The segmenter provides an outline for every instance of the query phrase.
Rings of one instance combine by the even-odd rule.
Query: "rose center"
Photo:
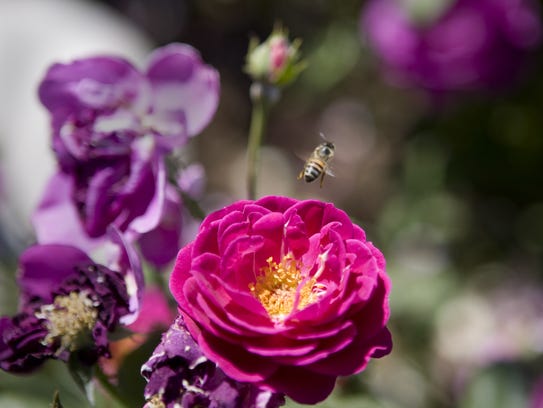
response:
[[[258,299],[274,322],[281,322],[294,311],[303,309],[309,305],[317,301],[319,296],[319,291],[316,290],[319,286],[315,278],[304,275],[301,271],[301,265],[294,259],[293,255],[289,253],[281,259],[279,263],[274,262],[272,257],[267,259],[267,265],[261,268],[260,275],[256,277],[256,282],[249,285],[249,288],[254,297]]]
[[[42,306],[35,316],[45,320],[48,333],[44,340],[44,343],[51,344],[58,339],[60,342],[60,350],[75,350],[88,333],[92,330],[95,325],[97,319],[98,313],[94,303],[85,292],[72,292],[66,296],[57,296],[52,304]]]

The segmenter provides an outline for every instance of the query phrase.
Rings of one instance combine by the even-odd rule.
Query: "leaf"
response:
[[[127,328],[122,326],[119,326],[112,332],[108,334],[108,340],[112,341],[116,341],[124,339],[134,335],[134,332]]]
[[[527,396],[527,380],[526,375],[521,368],[513,364],[500,364],[484,370],[476,376],[470,384],[459,407],[462,408],[499,408],[522,407],[528,406]]]
[[[144,390],[146,383],[145,379],[140,375],[141,367],[149,358],[160,341],[161,333],[154,333],[148,336],[148,340],[138,348],[129,354],[125,356],[119,369],[117,374],[118,380],[118,390],[123,399],[129,402],[131,406],[142,406],[144,403]]]

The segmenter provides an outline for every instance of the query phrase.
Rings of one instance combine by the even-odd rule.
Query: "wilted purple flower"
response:
[[[69,176],[70,195],[86,232],[91,237],[100,237],[111,223],[124,232],[130,227],[137,233],[147,232],[156,226],[160,219],[163,205],[165,178],[163,156],[173,148],[180,146],[205,127],[216,110],[219,93],[218,73],[202,62],[199,55],[192,47],[181,44],[173,44],[156,50],[150,57],[145,72],[141,73],[128,62],[120,58],[110,57],[97,57],[78,60],[68,64],[55,64],[48,71],[39,88],[40,99],[51,115],[53,131],[53,147],[63,173]],[[45,207],[43,201],[39,211]]]
[[[12,318],[6,317],[0,317],[0,369],[14,373],[24,373],[29,372],[40,366],[46,359],[54,356],[55,352],[55,348],[43,343],[48,334],[46,327],[41,322],[39,318],[32,313],[20,312]]]
[[[145,408],[166,407],[180,407],[187,408],[196,406],[214,408],[274,408],[285,404],[283,395],[260,389],[251,384],[240,383],[226,376],[222,370],[214,363],[206,358],[185,327],[182,318],[178,317],[167,332],[163,334],[162,340],[147,363],[142,366],[142,374],[148,382],[144,394],[147,402]]]
[[[20,270],[19,283],[22,295],[19,313],[13,317],[1,317],[0,322],[0,368],[7,371],[18,373],[28,372],[36,368],[49,358],[60,359],[66,361],[72,353],[76,353],[80,362],[91,365],[101,356],[109,356],[107,333],[113,330],[123,318],[130,315],[130,298],[126,270],[113,270],[103,265],[97,264],[84,252],[72,246],[51,244],[31,246],[20,257]]]
[[[463,90],[490,89],[510,84],[524,68],[527,55],[540,44],[542,29],[535,2],[531,0],[462,0],[427,2],[400,0],[371,0],[366,3],[361,16],[361,28],[369,45],[379,56],[390,79],[397,84],[419,87],[438,92]]]

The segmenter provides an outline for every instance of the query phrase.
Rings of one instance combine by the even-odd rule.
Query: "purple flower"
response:
[[[215,408],[236,408],[240,407],[255,408],[275,408],[284,404],[284,397],[280,394],[262,390],[251,384],[240,383],[226,376],[222,370],[214,363],[205,357],[185,327],[183,320],[180,316],[162,336],[162,340],[147,363],[142,366],[142,374],[148,382],[144,394],[147,401],[146,408],[161,406],[168,408],[179,407],[188,408],[196,406]]]
[[[66,64],[55,64],[48,71],[39,88],[39,98],[51,114],[53,129],[53,146],[62,165],[67,166],[74,160],[84,160],[100,157],[108,157],[126,153],[126,147],[132,140],[147,135],[153,135],[162,147],[169,148],[182,145],[188,138],[197,134],[208,124],[218,106],[219,88],[219,79],[217,71],[203,63],[199,54],[194,48],[184,44],[172,44],[155,50],[149,57],[144,72],[139,71],[127,61],[117,57],[101,56],[83,59]]]
[[[379,55],[389,79],[397,84],[419,87],[438,92],[463,90],[490,89],[510,84],[524,68],[529,53],[540,44],[542,29],[535,2],[528,0],[457,0],[427,9],[420,9],[424,4],[417,1],[371,0],[366,3],[361,16],[361,28],[369,45]],[[420,10],[427,12],[432,16],[421,16]]]
[[[82,212],[76,199],[78,191],[75,178],[60,171],[53,175],[46,186],[43,196],[32,216],[32,222],[39,243],[61,243],[72,244],[86,251],[90,250],[104,241],[107,229],[111,226],[124,232],[132,240],[140,234],[151,230],[159,223],[162,215],[166,191],[164,165],[160,159],[156,163],[158,173],[156,183],[152,183],[148,178],[143,177],[137,189],[131,184],[125,185],[125,191],[115,196],[115,191],[111,192],[113,197],[107,198],[110,192],[101,190],[103,186],[92,186],[87,192],[92,192],[85,202],[91,202],[100,201],[100,207],[92,205],[86,212]],[[152,199],[148,202],[138,195],[138,191],[144,190],[150,192],[150,187],[154,187]],[[138,216],[130,218],[141,211],[145,211]],[[143,209],[143,202],[147,202],[147,208]],[[114,190],[119,185],[110,185]],[[106,166],[104,172],[109,171]]]
[[[543,406],[543,377],[539,377],[533,386],[531,391],[529,408],[542,408]]]
[[[141,253],[144,259],[158,268],[162,268],[174,260],[179,250],[182,240],[187,240],[187,232],[190,228],[191,224],[196,222],[188,211],[184,209],[182,195],[191,200],[198,200],[202,199],[205,187],[205,171],[202,165],[197,162],[179,170],[176,178],[177,186],[167,185],[165,198],[159,224],[153,229],[140,235],[138,241]]]
[[[0,368],[6,371],[14,373],[27,373],[39,367],[48,358],[52,358],[55,354],[55,347],[42,343],[48,334],[46,327],[41,322],[41,320],[32,313],[21,312],[12,318],[6,317],[0,317]]]
[[[337,377],[361,372],[372,358],[382,357],[390,352],[392,346],[390,334],[386,326],[389,315],[388,297],[390,283],[385,271],[385,260],[380,251],[367,241],[363,230],[349,220],[347,214],[330,204],[312,200],[298,201],[287,197],[271,196],[255,201],[239,201],[209,215],[202,223],[196,239],[180,251],[170,279],[170,288],[189,331],[207,357],[216,362],[227,375],[237,380],[282,393],[301,403],[316,403],[326,398],[332,392]]]
[[[199,163],[193,163],[183,169],[178,173],[176,181],[182,192],[183,192],[193,199],[201,199],[204,193],[206,181],[206,176],[204,166]]]
[[[74,202],[70,199],[73,189],[72,178],[59,171],[51,179],[39,206],[32,216],[32,221],[39,244],[67,245],[78,249],[89,255],[95,263],[101,264],[113,269],[120,269],[123,273],[130,299],[130,314],[123,319],[123,324],[129,324],[138,316],[144,286],[144,280],[139,257],[135,251],[130,234],[123,234],[113,226],[109,226],[104,235],[96,238],[89,237],[79,219],[78,213]],[[152,216],[160,215],[160,211],[154,210]],[[138,221],[147,221],[143,216]],[[158,201],[162,201],[161,197]]]
[[[109,356],[107,333],[113,331],[120,322],[131,315],[130,283],[123,259],[119,258],[118,271],[96,263],[84,252],[72,246],[51,244],[31,246],[20,256],[20,268],[19,283],[21,290],[20,312],[13,317],[1,317],[0,322],[0,369],[17,373],[29,372],[41,365],[47,359],[52,358],[66,361],[72,353],[76,353],[79,360],[88,365],[94,364],[100,356]]]
[[[111,223],[122,231],[130,229],[137,233],[147,232],[158,224],[164,204],[165,173],[163,160],[164,154],[181,145],[204,128],[214,113],[218,104],[219,86],[217,71],[202,63],[198,53],[191,47],[181,44],[173,44],[156,50],[150,57],[145,72],[141,73],[127,61],[113,57],[97,57],[79,60],[66,64],[55,64],[48,71],[39,88],[40,99],[51,115],[53,132],[53,147],[62,172],[68,179],[62,180],[69,196],[56,197],[57,184],[63,176],[54,176],[38,211],[50,211],[54,206],[65,206],[66,200],[71,200],[86,233],[93,238],[102,236]]]
[[[161,212],[162,216],[158,225],[152,230],[141,235],[138,239],[138,243],[143,257],[149,262],[155,266],[160,268],[171,262],[176,256],[179,250],[182,228],[182,200],[177,190],[172,185],[166,185],[166,196],[164,202],[164,207]]]
[[[97,237],[103,235],[111,223],[122,231],[126,231],[130,227],[137,232],[146,231],[156,225],[160,218],[160,208],[163,204],[165,177],[163,158],[156,154],[153,138],[146,137],[133,142],[129,155],[103,160],[94,160],[76,165],[77,170],[70,174],[72,188],[72,192],[69,198],[73,201],[86,232],[92,237]]]

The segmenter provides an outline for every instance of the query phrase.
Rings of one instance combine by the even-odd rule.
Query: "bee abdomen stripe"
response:
[[[324,165],[318,162],[312,162],[307,165],[305,169],[304,174],[306,181],[312,181],[314,180],[321,175],[324,170]]]

